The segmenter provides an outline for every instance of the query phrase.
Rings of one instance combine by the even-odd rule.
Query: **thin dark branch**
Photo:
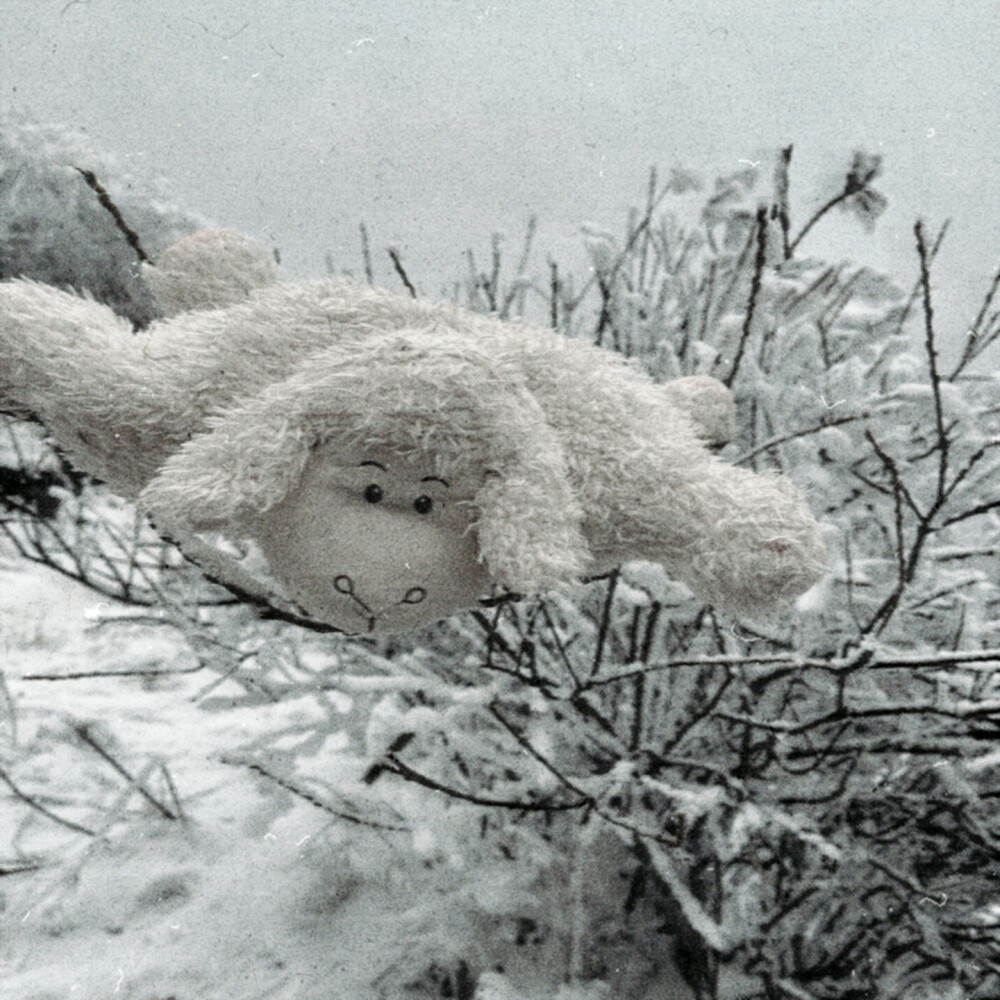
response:
[[[18,679],[22,681],[65,681],[86,679],[120,677],[139,677],[148,678],[174,676],[196,673],[206,668],[203,663],[196,666],[178,669],[162,669],[98,670],[84,671],[62,674],[49,674],[37,673],[20,675]]]
[[[947,518],[943,522],[944,527],[950,526],[965,520],[1000,509],[1000,499],[984,502]]]
[[[408,291],[413,298],[417,298],[417,292],[408,275],[403,265],[398,251],[394,248],[388,248],[388,253],[393,264],[397,274]]]
[[[799,245],[815,225],[832,209],[863,192],[878,175],[880,170],[880,164],[877,160],[872,162],[864,173],[859,173],[853,168],[847,173],[843,189],[820,206],[791,243],[789,250],[789,256],[793,255]],[[855,156],[855,167],[859,162],[859,157]]]
[[[914,227],[920,265],[920,282],[922,297],[925,333],[925,347],[933,396],[937,437],[938,470],[937,497],[943,497],[946,486],[950,443],[945,424],[934,324],[934,317],[930,281],[930,273],[928,251],[925,240],[922,222],[918,220]]]
[[[498,799],[464,791],[444,784],[417,771],[393,755],[387,755],[388,764],[385,769],[405,779],[456,799],[478,805],[522,812],[539,812],[570,811],[584,808],[590,804],[590,799],[586,797],[574,802],[559,803],[548,801],[528,801],[517,799]]]
[[[789,249],[789,255],[793,255],[799,245],[808,233],[828,212],[851,196],[851,192],[846,187],[819,207],[806,223],[798,234],[791,242]]]
[[[756,219],[756,250],[749,296],[738,345],[730,371],[723,381],[729,388],[733,385],[739,370],[751,334],[761,288],[763,274],[767,260],[768,208],[762,205],[758,207]]]
[[[779,155],[775,170],[775,210],[782,233],[783,253],[783,259],[788,260],[792,257],[792,248],[790,240],[790,212],[789,197],[790,167],[793,149],[791,144],[779,150]]]
[[[153,263],[142,246],[139,236],[126,222],[121,212],[115,204],[107,191],[99,181],[93,172],[78,167],[74,167],[91,189],[96,193],[99,203],[107,210],[114,220],[116,226],[126,239],[135,252],[139,260],[144,263]]]
[[[756,682],[764,683],[789,671],[817,670],[836,674],[853,672],[863,666],[865,670],[930,668],[937,669],[952,666],[971,667],[977,663],[992,672],[1000,663],[1000,648],[990,648],[891,655],[874,659],[867,651],[857,654],[826,659],[817,657],[803,657],[787,654],[728,654],[715,656],[683,657],[672,660],[650,663],[641,667],[626,669],[614,674],[590,680],[583,687],[587,690],[632,680],[637,674],[684,669],[714,667],[752,667],[771,668],[770,672],[753,675]]]
[[[240,603],[255,608],[262,620],[277,620],[296,625],[320,634],[344,634],[344,630],[297,613],[289,608],[279,607],[261,595],[209,569],[197,555],[192,555],[190,543],[186,549],[177,546],[186,560],[198,569],[207,581],[224,589],[237,598]],[[162,536],[175,545],[167,536]]]
[[[0,767],[0,779],[11,791],[16,797],[47,818],[58,824],[88,836],[96,836],[95,831],[75,822],[66,819],[53,812],[29,795],[22,791],[5,770]]]
[[[853,725],[865,719],[871,719],[930,716],[956,720],[977,719],[997,719],[1000,715],[1000,703],[994,702],[943,705],[915,702],[864,706],[839,707],[804,720],[796,721],[780,719],[767,720],[755,718],[744,713],[721,711],[717,713],[717,717],[736,723],[786,735],[799,735],[828,725],[848,722]]]
[[[374,280],[373,267],[369,236],[366,225],[363,221],[359,226],[363,263],[366,280],[369,285],[374,285]]]
[[[963,371],[967,365],[1000,336],[1000,326],[995,327],[992,333],[986,339],[980,339],[982,331],[987,315],[1000,287],[1000,267],[995,272],[988,290],[984,298],[979,311],[973,323],[967,333],[966,343],[961,357],[949,377],[951,382]]]
[[[257,761],[224,755],[221,759],[226,764],[244,767],[258,774],[312,805],[338,818],[355,824],[388,831],[405,831],[409,828],[402,824],[392,824],[364,817],[335,808],[310,790],[304,788],[298,783],[286,777],[278,775]]]
[[[172,820],[178,820],[179,816],[153,796],[144,786],[93,737],[88,726],[84,724],[77,724],[72,727],[73,732],[82,742],[93,750],[133,787],[151,805],[166,818]]]
[[[549,264],[550,274],[549,299],[550,306],[549,315],[550,327],[555,330],[558,329],[559,319],[560,280],[559,276],[558,263],[550,258]]]
[[[863,412],[824,420],[809,427],[789,432],[767,439],[731,461],[737,465],[745,464],[762,454],[789,441],[817,434],[826,429],[860,421],[870,419],[872,415],[868,410]]]
[[[596,677],[602,666],[604,652],[610,627],[611,613],[613,607],[615,592],[620,575],[620,570],[616,568],[610,574],[606,593],[602,608],[593,658],[588,681]]]
[[[903,505],[905,496],[907,505],[913,510],[915,510],[914,502],[905,487],[895,461],[881,449],[871,432],[866,430],[866,437],[880,459],[890,476],[893,496],[895,543],[897,570],[897,585],[900,595],[907,582],[907,564],[905,548]]]

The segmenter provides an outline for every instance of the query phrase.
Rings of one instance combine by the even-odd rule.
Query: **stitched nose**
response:
[[[365,614],[369,619],[371,628],[375,619],[393,608],[403,605],[415,605],[425,601],[428,595],[425,588],[418,586],[410,587],[401,599],[386,604],[379,608],[374,609],[367,604],[359,595],[352,577],[346,574],[339,574],[333,580],[333,588],[339,593],[350,598]]]
[[[366,611],[370,613],[371,609],[367,605],[356,592],[354,581],[349,575],[342,574],[335,577],[333,581],[333,587],[337,592],[349,597],[358,604]]]

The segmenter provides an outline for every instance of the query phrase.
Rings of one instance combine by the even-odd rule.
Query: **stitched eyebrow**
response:
[[[376,461],[371,460],[367,460],[359,463],[359,467],[370,466],[374,466],[384,471],[388,471],[386,467],[380,463]]]
[[[445,487],[449,487],[450,484],[444,479],[440,477],[436,476],[425,476],[427,477],[422,477],[420,481],[423,482],[436,481],[442,483]]]

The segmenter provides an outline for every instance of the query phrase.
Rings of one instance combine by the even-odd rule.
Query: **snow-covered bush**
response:
[[[722,620],[651,564],[632,564],[576,590],[482,610],[403,637],[373,640],[321,634],[197,581],[129,512],[91,488],[64,491],[54,514],[14,495],[0,526],[26,557],[46,561],[108,594],[148,606],[170,627],[183,631],[200,666],[218,676],[201,695],[205,708],[235,709],[295,699],[312,707],[282,730],[257,733],[225,759],[259,774],[278,811],[302,798],[440,875],[438,889],[408,915],[413,931],[385,961],[382,988],[460,996],[519,997],[525,988],[517,966],[530,954],[574,995],[664,996],[677,960],[699,996],[774,998],[911,997],[928,988],[948,996],[987,997],[1000,991],[1000,910],[996,896],[1000,831],[991,803],[1000,792],[995,742],[999,721],[1000,384],[977,363],[1000,331],[990,292],[965,344],[946,363],[935,322],[931,275],[938,241],[915,227],[913,285],[904,289],[864,267],[809,259],[807,233],[836,207],[872,222],[882,208],[878,159],[857,153],[839,190],[796,232],[787,201],[790,150],[783,151],[769,192],[748,172],[721,179],[706,195],[687,173],[651,181],[647,205],[631,217],[623,238],[589,232],[591,275],[576,284],[552,263],[543,283],[530,281],[526,259],[505,287],[497,250],[491,274],[474,273],[461,292],[472,305],[508,312],[540,308],[564,332],[627,353],[662,378],[704,371],[726,380],[738,399],[741,433],[725,454],[733,462],[781,469],[802,484],[828,527],[831,574],[788,615],[764,622]],[[51,455],[28,462],[22,437],[7,443],[38,473],[59,469]]]
[[[140,324],[151,319],[151,301],[139,277],[140,253],[153,257],[182,236],[203,225],[197,218],[166,202],[156,188],[136,178],[113,157],[98,151],[86,136],[63,127],[0,116],[0,278],[27,277],[58,286],[83,290]],[[113,214],[116,209],[134,235],[140,248],[130,244]]]

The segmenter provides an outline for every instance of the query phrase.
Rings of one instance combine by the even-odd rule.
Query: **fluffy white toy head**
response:
[[[293,599],[309,614],[351,633],[396,631],[448,616],[475,604],[490,588],[490,578],[480,558],[474,524],[478,516],[474,499],[479,477],[440,476],[429,459],[410,458],[383,448],[350,450],[329,444],[316,448],[292,490],[272,508],[252,520],[251,530],[275,574],[285,581]]]
[[[305,610],[349,632],[394,630],[437,619],[477,603],[495,585],[525,594],[580,576],[590,563],[590,551],[581,529],[583,514],[570,482],[560,441],[527,388],[502,379],[488,356],[446,330],[371,332],[363,341],[331,345],[288,378],[217,418],[170,457],[139,498],[161,529],[181,538],[194,532],[224,530],[256,539],[275,573]]]

